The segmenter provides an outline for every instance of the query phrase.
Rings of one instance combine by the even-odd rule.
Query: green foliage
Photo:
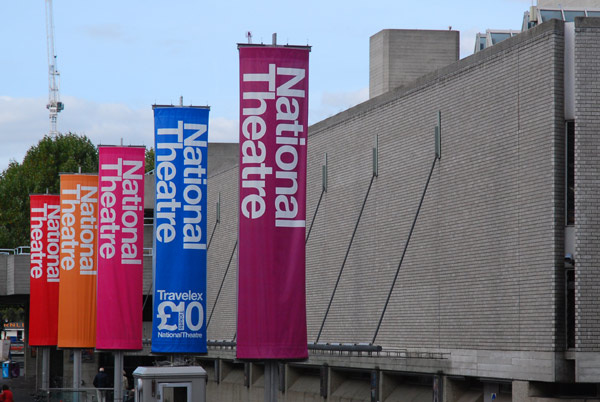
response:
[[[0,319],[4,322],[24,322],[25,318],[25,314],[23,306],[0,306]]]
[[[81,167],[81,173],[93,173],[98,171],[98,150],[87,137],[71,133],[52,136],[45,136],[39,143],[28,150],[22,164],[13,161],[6,170],[0,174],[0,248],[13,248],[29,244],[29,195],[43,193],[58,194],[60,187],[60,173],[77,173]]]
[[[155,152],[153,148],[154,147],[151,147],[146,149],[145,158],[145,171],[146,173],[152,170],[154,170],[155,160]]]

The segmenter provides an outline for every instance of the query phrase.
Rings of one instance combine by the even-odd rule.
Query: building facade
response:
[[[596,268],[600,259],[598,193],[599,98],[600,18],[577,18],[572,25],[554,19],[323,121],[310,127],[307,232],[307,306],[310,359],[305,362],[289,364],[282,370],[281,389],[287,400],[305,400],[309,394],[340,401],[354,393],[356,400],[395,400],[441,398],[448,401],[506,398],[525,400],[531,397],[597,397],[596,385],[600,380],[600,351]],[[234,392],[236,382],[252,396],[252,386],[260,386],[261,365],[236,362],[234,356],[236,289],[237,170],[236,166],[209,177],[209,205],[219,205],[220,219],[210,216],[208,226],[215,229],[208,254],[209,288],[221,291],[208,293],[208,336],[213,346],[205,360],[217,382],[212,392]],[[434,131],[441,124],[441,159],[436,159]]]
[[[600,18],[576,18],[572,24],[553,19],[387,92],[310,127],[308,144],[307,255],[307,305],[309,360],[280,365],[280,399],[286,401],[439,401],[456,402],[527,401],[537,398],[597,399],[600,374],[599,266],[600,262],[600,152]],[[209,145],[208,218],[208,287],[206,312],[209,354],[187,357],[208,370],[208,400],[263,400],[263,364],[235,359],[237,268],[238,167],[235,162],[237,145]],[[151,296],[151,256],[146,256],[144,287]],[[126,354],[125,366],[148,356],[147,341],[144,352]],[[13,265],[0,259],[0,272],[10,273]],[[6,295],[13,295],[17,280],[6,282]],[[145,315],[146,339],[152,316]],[[146,207],[152,207],[148,188]]]

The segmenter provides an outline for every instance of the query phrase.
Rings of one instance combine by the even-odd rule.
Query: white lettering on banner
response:
[[[159,302],[157,309],[157,316],[161,321],[157,327],[159,331],[163,330],[170,331],[184,331],[188,329],[192,331],[198,331],[202,328],[204,321],[204,310],[201,301],[203,301],[203,293],[189,291],[185,292],[168,292],[164,290],[157,290]],[[172,314],[176,314],[177,322],[169,324],[171,321]],[[173,303],[177,301],[180,303]]]
[[[112,259],[116,253],[116,235],[120,231],[122,242],[120,252],[121,264],[132,265],[142,265],[142,249],[138,249],[137,244],[139,232],[138,224],[141,211],[143,217],[142,193],[143,189],[138,184],[143,178],[143,160],[127,160],[119,157],[116,163],[100,165],[100,172],[110,172],[101,176],[101,186],[102,194],[100,198],[100,239],[104,241],[99,248],[100,257],[104,259]],[[116,197],[115,192],[119,184],[122,195],[121,208],[121,218],[119,223],[115,211]]]
[[[298,183],[296,168],[299,162],[298,147],[306,145],[305,138],[300,138],[299,134],[304,132],[304,127],[299,122],[300,106],[297,98],[305,98],[305,91],[293,87],[305,79],[306,69],[280,67],[270,63],[268,73],[249,73],[243,75],[243,82],[257,82],[266,84],[265,92],[242,92],[243,101],[241,133],[245,139],[241,144],[241,187],[248,190],[241,201],[241,212],[247,219],[260,219],[266,211],[266,195],[265,184],[266,176],[272,174],[274,167],[276,180],[275,195],[275,227],[305,227],[305,221],[298,218],[299,207],[297,199]],[[275,101],[275,105],[277,125],[275,131],[277,147],[275,151],[275,167],[265,165],[267,150],[262,139],[268,129],[262,116],[268,110],[268,101]],[[289,77],[280,85],[276,87],[276,77]]]
[[[31,248],[30,252],[31,266],[31,278],[38,279],[43,275],[43,260],[46,256],[46,282],[59,282],[60,236],[59,228],[60,226],[60,205],[49,205],[45,203],[42,208],[32,208],[31,213]],[[46,222],[46,238],[44,238],[42,227],[44,222]]]
[[[207,126],[202,124],[185,123],[179,120],[177,128],[165,128],[157,130],[157,136],[161,136],[160,141],[157,140],[156,195],[156,240],[162,243],[171,243],[179,232],[182,236],[183,248],[187,249],[206,250],[206,242],[202,235],[202,210],[201,203],[204,196],[202,188],[206,183],[206,170],[202,165],[203,161],[202,148],[207,148],[207,142],[201,139],[207,132]],[[178,172],[174,161],[180,149],[183,157],[183,172]],[[183,214],[183,221],[180,228],[177,228],[176,213],[181,210]],[[174,180],[179,174],[183,179],[183,187],[178,189]],[[185,130],[194,130],[189,135],[185,135]],[[177,200],[178,190],[181,198],[183,202]]]
[[[94,186],[81,186],[79,183],[75,189],[63,189],[62,195],[74,195],[76,199],[61,199],[62,210],[61,221],[61,234],[60,251],[64,254],[60,260],[60,265],[61,269],[69,271],[75,267],[76,246],[79,246],[79,271],[80,275],[96,275],[97,273],[93,258],[94,248],[95,232],[97,228],[95,210],[94,206],[97,202],[97,198],[93,197],[97,194],[98,187]],[[79,239],[76,239],[75,232],[75,217],[74,213],[77,205],[79,205],[80,213],[80,232]]]

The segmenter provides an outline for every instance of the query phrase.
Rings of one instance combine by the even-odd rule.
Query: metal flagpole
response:
[[[123,368],[124,352],[120,350],[114,352],[114,402],[123,402]]]
[[[265,383],[264,387],[265,391],[264,402],[277,402],[278,390],[278,373],[279,365],[277,360],[266,360],[265,363],[265,374],[264,372]]]
[[[41,386],[40,388],[45,390],[49,389],[49,378],[50,356],[50,347],[48,346],[41,347],[42,357],[42,363],[41,372],[42,376],[41,381]]]
[[[82,349],[77,348],[73,350],[73,387],[75,391],[74,400],[75,402],[79,402],[79,395],[78,391],[80,387],[81,381],[81,371],[82,353]]]

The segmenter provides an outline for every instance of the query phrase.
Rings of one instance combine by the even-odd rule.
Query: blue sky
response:
[[[305,0],[301,2],[271,1],[241,2],[237,1],[149,0],[110,0],[96,1],[54,0],[55,47],[61,79],[60,93],[66,109],[58,116],[58,131],[85,134],[96,144],[129,144],[153,146],[152,104],[177,104],[181,95],[186,105],[211,105],[209,135],[214,142],[237,141],[238,90],[238,54],[236,44],[246,42],[245,32],[252,31],[254,43],[270,43],[272,33],[277,31],[279,44],[311,45],[309,120],[312,124],[368,99],[369,37],[383,29],[452,29],[460,31],[462,58],[472,53],[476,33],[488,29],[520,29],[523,15],[532,0],[445,1],[409,2],[401,0],[361,2],[350,0]],[[4,170],[11,159],[21,161],[26,151],[49,131],[48,113],[45,107],[48,100],[48,76],[44,1],[40,0],[0,1],[0,170]]]

